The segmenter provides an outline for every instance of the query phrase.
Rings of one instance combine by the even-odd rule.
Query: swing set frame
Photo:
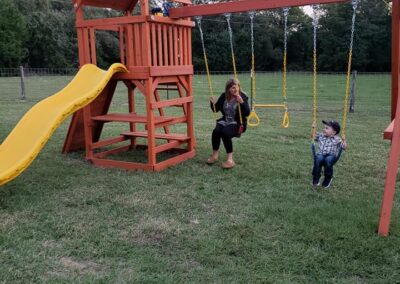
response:
[[[400,0],[392,0],[392,70],[391,74],[392,78],[391,99],[391,122],[384,133],[384,139],[392,140],[387,165],[387,171],[379,219],[378,234],[385,237],[389,234],[389,230],[393,204],[400,156],[400,105],[399,94],[400,56]],[[269,1],[253,0],[241,0],[241,1],[212,4],[189,6],[173,9],[171,9],[170,16],[173,18],[180,18],[196,16],[207,16],[226,13],[243,12],[268,9],[272,9],[321,4],[330,4],[350,2],[349,0],[322,0],[318,1],[308,0],[273,0]]]
[[[97,100],[73,116],[64,146],[63,153],[85,149],[87,159],[97,166],[128,169],[138,169],[159,171],[193,157],[195,153],[195,143],[193,119],[192,77],[193,77],[191,30],[195,24],[189,17],[295,7],[308,5],[346,3],[351,0],[246,0],[200,5],[192,5],[192,0],[169,0],[184,6],[169,9],[169,17],[157,17],[149,14],[149,0],[73,0],[76,16],[76,26],[78,34],[79,58],[81,66],[88,63],[96,64],[96,46],[95,33],[98,29],[119,33],[121,62],[125,64],[129,73],[116,75]],[[392,140],[387,167],[387,172],[379,223],[379,234],[384,236],[388,235],[400,154],[400,109],[399,90],[400,50],[400,0],[392,0],[392,60],[391,125],[385,130],[385,138]],[[141,163],[118,161],[105,157],[137,148],[136,138],[144,135],[147,140],[147,163]],[[129,113],[122,115],[109,114],[108,110],[118,81],[122,81],[128,88]],[[104,122],[129,122],[131,132],[106,140],[99,140]],[[104,19],[84,19],[84,6],[110,8],[123,11],[124,16]],[[142,116],[136,114],[134,95],[137,89],[145,96],[146,114]],[[179,97],[174,99],[161,100],[158,91],[171,84],[177,87]],[[183,110],[183,115],[179,117],[165,117],[164,108],[179,105]],[[157,160],[156,155],[167,150],[179,150],[177,156],[164,161]],[[105,146],[110,146],[126,140],[131,141],[129,145],[103,152],[94,152],[95,149]],[[187,125],[186,133],[182,134],[171,133],[168,126],[179,123]],[[140,134],[135,128],[138,123],[146,124],[146,131]],[[140,3],[140,15],[132,15],[132,11]],[[165,139],[168,143],[160,145],[156,143],[156,139]],[[163,128],[165,133],[156,133],[156,128]],[[177,149],[182,144],[187,147]],[[160,112],[157,116],[153,112]]]

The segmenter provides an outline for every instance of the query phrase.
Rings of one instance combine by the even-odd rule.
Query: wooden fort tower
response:
[[[195,24],[187,18],[174,20],[167,17],[150,15],[148,0],[73,0],[76,14],[80,66],[91,63],[96,65],[96,32],[101,30],[117,33],[119,38],[120,62],[126,66],[129,72],[115,75],[108,85],[96,100],[73,116],[63,148],[64,153],[85,149],[87,159],[97,166],[157,171],[194,157],[195,153],[195,140],[193,122],[193,109],[192,80],[193,72],[191,48],[191,30]],[[118,81],[122,81],[127,88],[127,110],[123,113],[110,112],[110,108]],[[116,9],[123,12],[124,16],[98,19],[85,19],[84,6]],[[104,138],[105,123],[117,123],[123,127],[119,133]],[[137,155],[133,152],[141,150],[147,161],[140,157],[137,162]],[[191,4],[190,0],[174,0],[181,5]],[[145,100],[138,109],[137,96]],[[138,15],[132,15],[132,11],[140,9]],[[168,88],[168,96],[161,95]],[[167,114],[169,109],[173,115]]]

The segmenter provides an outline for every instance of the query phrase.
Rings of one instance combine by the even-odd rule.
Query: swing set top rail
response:
[[[289,7],[294,7],[318,4],[327,4],[342,3],[349,2],[349,0],[242,0],[232,2],[234,1],[213,4],[193,5],[170,9],[170,18],[183,18],[197,16],[206,16],[217,15],[227,13],[232,13],[253,11],[260,10],[273,9]]]

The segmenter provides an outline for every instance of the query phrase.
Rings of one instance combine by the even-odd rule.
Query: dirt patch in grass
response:
[[[122,205],[123,207],[128,208],[133,208],[137,207],[146,208],[150,208],[156,205],[155,201],[154,200],[150,200],[145,197],[140,195],[141,194],[132,194],[130,195],[120,195],[115,198],[115,202],[116,202]]]
[[[98,263],[88,260],[77,260],[70,257],[62,257],[60,260],[61,267],[60,267],[54,271],[48,272],[47,275],[53,278],[53,277],[65,279],[72,279],[76,277],[81,277],[87,275],[103,276],[104,267]]]
[[[4,231],[8,229],[8,228],[16,223],[17,217],[18,216],[10,214],[4,213],[0,213],[0,231]]]
[[[91,274],[99,274],[102,269],[101,265],[98,264],[92,261],[86,261],[80,260],[82,261],[75,260],[69,257],[62,257],[60,261],[65,269],[69,271],[74,272],[80,275]]]
[[[54,240],[45,240],[42,242],[42,246],[47,249],[49,249],[62,248],[62,244],[61,244]]]
[[[160,218],[147,218],[140,221],[135,227],[130,230],[126,231],[126,230],[121,233],[121,239],[130,242],[140,245],[157,245],[161,243],[167,236],[176,236],[180,234],[181,230],[178,222],[174,220],[168,220]]]

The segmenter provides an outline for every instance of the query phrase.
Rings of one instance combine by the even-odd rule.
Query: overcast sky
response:
[[[312,7],[310,6],[304,6],[302,7],[306,14],[311,15],[312,15]]]

